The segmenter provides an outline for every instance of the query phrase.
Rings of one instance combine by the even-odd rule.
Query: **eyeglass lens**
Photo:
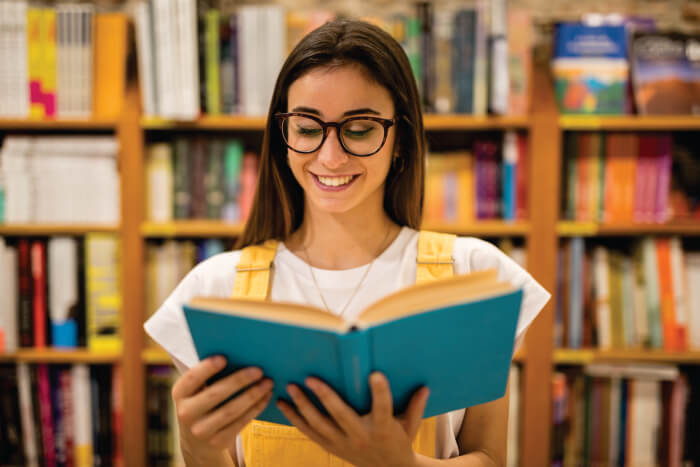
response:
[[[340,128],[338,135],[346,149],[357,155],[364,155],[376,152],[383,143],[385,130],[382,124],[372,120],[356,119],[346,121]],[[320,148],[323,141],[323,127],[316,121],[310,118],[295,115],[285,119],[283,127],[283,133],[287,143],[293,150],[300,152],[313,152]]]

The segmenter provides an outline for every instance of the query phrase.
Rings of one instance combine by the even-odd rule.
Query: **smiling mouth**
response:
[[[350,184],[354,179],[356,179],[359,175],[338,176],[332,177],[320,176],[312,173],[312,174],[320,184],[329,187],[338,187]]]

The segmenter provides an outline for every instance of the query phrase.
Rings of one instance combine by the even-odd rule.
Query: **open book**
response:
[[[523,291],[498,280],[496,270],[488,270],[408,287],[379,300],[364,310],[355,321],[350,322],[321,309],[305,305],[245,299],[195,298],[183,307],[199,358],[203,359],[214,355],[224,355],[229,363],[219,377],[246,366],[257,366],[275,382],[273,400],[289,398],[285,388],[288,383],[297,383],[317,406],[322,407],[303,384],[306,377],[317,376],[336,390],[347,403],[363,414],[370,411],[372,400],[367,378],[372,371],[382,371],[390,382],[396,414],[402,413],[416,390],[425,385],[432,390],[424,413],[426,417],[495,400],[505,394]],[[257,418],[270,422],[290,424],[273,402]]]

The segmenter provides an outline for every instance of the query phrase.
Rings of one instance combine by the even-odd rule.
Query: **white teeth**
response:
[[[353,176],[337,177],[327,177],[317,176],[317,178],[323,185],[330,186],[334,187],[344,185],[348,183],[352,180]]]

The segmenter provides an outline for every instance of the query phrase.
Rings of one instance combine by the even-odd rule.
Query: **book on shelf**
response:
[[[630,57],[632,68],[632,79],[635,101],[638,112],[645,115],[665,115],[700,114],[700,75],[697,70],[700,66],[700,59],[695,51],[700,47],[700,36],[685,34],[678,32],[649,31],[651,32],[636,32],[631,39]]]
[[[635,349],[648,348],[676,352],[700,348],[700,309],[698,305],[698,294],[691,284],[698,275],[698,252],[683,246],[681,239],[677,237],[646,238],[622,245],[590,244],[586,247],[582,238],[575,238],[563,243],[559,254],[558,295],[555,324],[555,346],[572,348],[593,347],[604,349]],[[586,283],[592,283],[592,287],[586,287]]]
[[[6,244],[4,237],[0,237],[0,353],[11,353],[16,351],[18,347],[18,273],[18,256],[17,247]]]
[[[214,115],[235,114],[259,116],[265,114],[274,86],[274,80],[288,54],[305,34],[337,16],[335,12],[322,8],[307,10],[288,10],[278,5],[244,5],[225,10],[188,0],[172,3],[161,0],[141,0],[130,5],[129,10],[134,19],[144,114],[148,116],[191,120],[202,114]],[[411,63],[425,111],[485,115],[490,111],[499,114],[523,115],[527,112],[533,38],[531,17],[521,9],[500,2],[492,8],[482,0],[465,7],[455,8],[423,2],[410,9],[392,8],[383,15],[368,15],[361,18],[382,28],[394,36],[404,48]]]
[[[121,337],[122,321],[121,310],[122,310],[120,262],[120,241],[115,235],[91,233],[85,236],[85,271],[86,341],[88,349],[95,352],[114,351],[121,351],[122,343]]]
[[[61,223],[118,224],[120,217],[120,182],[117,164],[118,142],[113,136],[9,136],[4,139],[0,152],[0,175],[5,181],[5,223]]]
[[[275,303],[245,299],[218,299],[202,297],[192,300],[183,307],[199,359],[222,354],[228,362],[227,367],[218,377],[246,366],[259,366],[275,383],[275,397],[286,397],[285,386],[291,382],[302,384],[306,377],[313,375],[323,379],[360,413],[368,413],[370,406],[368,378],[371,371],[382,371],[391,383],[395,413],[404,411],[413,392],[424,385],[430,387],[431,395],[426,408],[425,417],[494,400],[502,396],[505,392],[522,295],[522,291],[498,280],[494,269],[404,289],[371,305],[352,323],[313,307],[287,303]],[[273,403],[260,414],[260,419],[277,423],[290,424]],[[455,374],[442,358],[447,352],[464,363],[462,370]],[[275,349],[250,345],[261,340],[277,342]],[[407,360],[414,362],[410,376],[402,370]],[[479,379],[479,385],[466,383]],[[425,345],[433,340],[440,345]]]
[[[698,403],[696,394],[688,390],[699,381],[696,369],[688,369],[681,373],[676,366],[641,364],[616,365],[612,364],[592,364],[585,367],[582,372],[573,370],[555,372],[553,380],[554,409],[553,428],[554,432],[552,448],[557,465],[595,464],[600,465],[659,465],[680,466],[685,462],[694,463],[698,459],[694,441],[695,420],[690,416]]]
[[[692,176],[687,171],[697,168],[689,154],[685,138],[667,133],[573,132],[565,136],[562,182],[562,219],[587,222],[624,223],[664,223],[668,221],[699,218],[700,214],[700,204]]]
[[[625,114],[627,107],[628,60],[627,55],[627,32],[624,25],[600,25],[594,26],[579,22],[563,22],[556,25],[554,51],[552,64],[555,84],[555,92],[560,111],[565,114]]]
[[[241,141],[234,139],[219,139],[207,140],[199,138],[192,139],[178,138],[172,143],[156,143],[147,147],[145,168],[146,172],[147,217],[150,221],[163,223],[183,219],[204,219],[221,220],[229,222],[241,222],[245,220],[252,206],[252,202],[257,184],[257,154],[245,152]]]

